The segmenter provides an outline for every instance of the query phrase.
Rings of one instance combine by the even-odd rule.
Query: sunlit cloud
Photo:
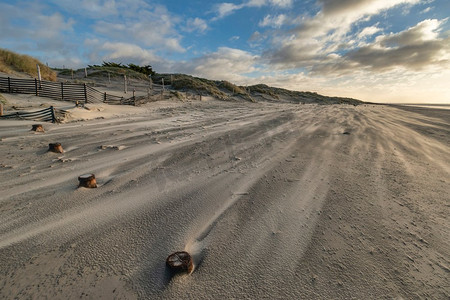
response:
[[[177,70],[197,76],[220,80],[229,80],[233,81],[240,80],[244,80],[245,78],[243,74],[252,72],[256,70],[255,64],[257,61],[257,56],[253,55],[250,53],[242,50],[225,47],[221,47],[215,52],[205,54],[188,62],[178,63]]]

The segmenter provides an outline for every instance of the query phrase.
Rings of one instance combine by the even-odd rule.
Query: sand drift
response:
[[[45,133],[30,132],[32,121],[0,121],[0,291],[1,298],[157,298],[188,299],[233,298],[273,299],[328,298],[425,298],[444,299],[449,296],[450,248],[449,200],[450,188],[450,112],[414,108],[402,109],[384,106],[306,105],[207,101],[186,103],[132,116],[59,124],[44,124]],[[165,264],[168,254],[185,250],[192,255],[194,268],[190,275],[172,275]],[[95,174],[97,189],[78,187],[78,177],[84,174]],[[48,152],[49,143],[61,143],[65,153]]]

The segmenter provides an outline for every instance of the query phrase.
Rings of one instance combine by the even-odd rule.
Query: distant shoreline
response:
[[[386,105],[396,106],[413,107],[428,108],[437,109],[441,109],[450,110],[450,104],[436,104],[418,103],[386,103]]]

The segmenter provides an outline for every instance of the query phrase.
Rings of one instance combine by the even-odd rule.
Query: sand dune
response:
[[[450,263],[449,183],[450,173],[450,111],[382,106],[309,105],[221,102],[213,100],[166,105],[163,103],[118,117],[60,124],[45,124],[46,134],[29,132],[32,121],[0,121],[0,266],[0,295],[4,298],[126,298],[209,299],[213,298],[260,299],[342,299],[417,298],[448,299]],[[191,275],[171,277],[165,265],[165,259],[171,252],[185,250],[194,255],[195,269]],[[99,185],[97,189],[77,188],[77,176],[94,172]],[[48,143],[60,142],[66,150],[64,154],[47,153]]]

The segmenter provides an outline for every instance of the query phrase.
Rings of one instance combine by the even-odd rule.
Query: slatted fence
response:
[[[150,95],[147,98],[143,97],[134,97],[126,98],[105,93],[85,84],[78,84],[46,81],[34,79],[29,79],[5,77],[0,77],[0,92],[7,93],[14,93],[33,94],[37,96],[45,97],[57,100],[70,101],[76,103],[102,103],[118,105],[132,105],[136,106],[147,102],[154,101]],[[161,93],[161,98],[163,98],[164,90]]]
[[[91,87],[89,87],[84,84],[76,84],[57,82],[46,81],[34,79],[28,79],[5,77],[0,77],[0,91],[6,93],[14,93],[33,94],[37,96],[45,97],[65,101],[91,103],[98,102],[96,98],[91,95],[90,91]]]
[[[35,79],[23,79],[7,77],[0,77],[0,92],[9,93],[14,93],[33,94],[37,96],[45,97],[57,100],[69,101],[73,102],[92,103],[123,104],[123,102],[130,103],[130,100],[124,102],[125,98],[101,92],[85,84],[78,84],[58,82],[42,81]]]
[[[53,122],[53,123],[57,122],[57,117],[56,115],[58,114],[57,110],[52,106],[51,107],[44,109],[36,111],[27,112],[25,111],[19,111],[8,114],[7,114],[0,116],[0,118],[9,119],[13,119],[32,120],[36,121]],[[64,112],[62,109],[59,113],[64,114]]]

